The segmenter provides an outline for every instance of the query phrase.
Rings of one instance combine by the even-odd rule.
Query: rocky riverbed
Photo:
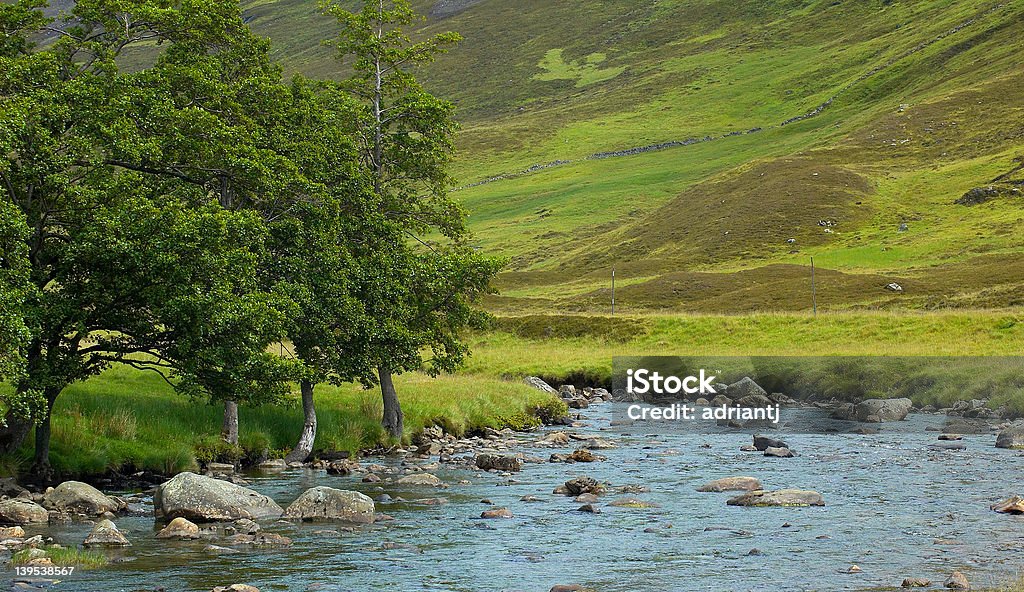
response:
[[[572,425],[552,426],[530,433],[495,432],[462,441],[432,429],[412,448],[377,457],[291,467],[276,463],[240,476],[227,467],[211,467],[221,485],[208,489],[206,478],[182,475],[153,494],[123,492],[110,498],[74,484],[62,486],[31,502],[28,495],[8,505],[28,522],[1,544],[12,550],[49,539],[69,547],[91,541],[113,560],[109,566],[61,577],[61,584],[32,577],[10,581],[16,590],[47,589],[76,591],[208,590],[241,582],[264,590],[541,590],[574,585],[601,591],[652,590],[851,590],[899,586],[906,579],[940,588],[958,572],[977,588],[1001,583],[1024,567],[1024,506],[1011,496],[1024,492],[1023,452],[995,447],[996,432],[938,437],[947,423],[945,415],[912,413],[903,420],[864,425],[832,418],[834,410],[811,407],[784,408],[782,427],[756,440],[751,430],[698,422],[664,424],[620,421],[625,403],[604,402],[602,393],[562,393],[576,400]]]

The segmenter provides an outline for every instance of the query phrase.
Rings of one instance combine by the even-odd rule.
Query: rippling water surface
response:
[[[1000,583],[1017,575],[1024,564],[1024,518],[994,514],[988,505],[1024,490],[1024,453],[994,449],[994,435],[965,436],[966,451],[930,451],[937,435],[925,428],[940,425],[944,418],[917,414],[898,424],[884,424],[877,435],[830,434],[778,431],[800,457],[774,460],[738,449],[751,441],[749,433],[696,423],[666,431],[664,424],[609,429],[613,404],[585,410],[587,429],[619,444],[616,449],[595,451],[609,460],[591,464],[527,464],[511,483],[500,475],[455,469],[436,472],[452,487],[444,490],[359,482],[359,477],[329,476],[319,471],[299,470],[272,477],[252,476],[251,486],[286,505],[308,487],[320,485],[359,490],[374,498],[384,493],[409,501],[377,505],[396,520],[351,530],[328,524],[267,524],[264,529],[294,538],[291,548],[247,550],[232,555],[210,556],[202,550],[209,542],[157,542],[152,518],[121,518],[117,522],[133,543],[120,562],[99,570],[78,573],[56,588],[75,591],[210,590],[213,586],[245,582],[267,590],[504,590],[547,591],[553,584],[578,583],[603,591],[758,590],[853,590],[899,585],[905,576],[924,577],[940,583],[954,568],[966,572],[976,587]],[[766,488],[813,488],[824,495],[827,506],[819,508],[741,508],[725,506],[731,494],[697,493],[694,489],[710,479],[743,474],[760,478]],[[646,485],[651,491],[634,496],[661,505],[650,510],[606,506],[617,495],[602,495],[600,514],[578,512],[579,502],[550,492],[567,479],[584,473],[617,486]],[[46,531],[61,543],[74,544],[83,540],[89,525],[71,525]],[[512,520],[478,520],[484,498],[515,512]],[[790,428],[823,418],[818,410],[783,411]],[[543,457],[573,450],[532,447],[539,434],[522,435],[524,453]],[[416,504],[416,499],[446,497],[446,505]],[[539,504],[518,501],[525,494],[543,498]],[[852,563],[861,566],[863,573],[842,574]]]

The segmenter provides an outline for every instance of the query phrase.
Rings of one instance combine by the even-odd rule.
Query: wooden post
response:
[[[811,274],[812,302],[813,316],[817,317],[816,316],[817,311],[816,300],[815,270],[813,256],[810,257]]]

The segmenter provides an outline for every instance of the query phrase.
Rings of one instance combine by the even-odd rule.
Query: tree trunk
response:
[[[57,397],[62,389],[46,389],[44,393],[46,403],[41,420],[36,424],[34,461],[30,470],[31,480],[38,483],[49,483],[54,479],[54,473],[49,458],[51,435],[51,420],[52,410]]]
[[[382,425],[390,436],[399,440],[402,438],[404,429],[404,420],[397,393],[395,389],[390,371],[383,368],[378,368],[378,372],[383,400],[383,416]]]
[[[4,423],[0,428],[0,455],[7,455],[12,454],[18,451],[27,437],[33,425],[31,418],[26,418],[18,416],[12,411],[8,411],[4,419]]]
[[[285,462],[304,462],[312,453],[317,430],[317,417],[314,402],[314,384],[308,380],[301,380],[300,385],[305,422],[298,442],[291,452],[285,458]]]
[[[224,441],[234,446],[238,446],[239,436],[239,431],[238,408],[236,401],[226,400],[224,404],[224,412],[222,430],[221,436]]]

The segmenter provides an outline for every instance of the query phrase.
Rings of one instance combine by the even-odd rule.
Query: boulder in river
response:
[[[1008,499],[1000,502],[991,506],[992,510],[1000,513],[1013,514],[1017,515],[1024,514],[1024,499],[1020,496],[1013,496]]]
[[[1024,426],[1015,426],[1006,429],[1000,432],[997,437],[996,443],[996,447],[1007,449],[1024,449]]]
[[[238,546],[271,547],[286,547],[292,545],[292,540],[288,537],[274,533],[261,533],[254,534],[235,534],[227,539],[227,543],[231,545]]]
[[[585,463],[594,462],[605,459],[603,457],[596,455],[586,449],[581,448],[576,450],[568,457],[570,461]]]
[[[404,476],[398,479],[396,483],[404,485],[425,486],[438,487],[443,486],[442,481],[434,475],[429,473],[417,473]]]
[[[493,470],[511,472],[517,472],[521,470],[523,464],[523,460],[519,455],[507,454],[480,453],[475,458],[475,463],[478,468],[485,470]]]
[[[767,491],[761,490],[748,492],[728,500],[727,505],[733,506],[756,507],[788,507],[821,506],[825,505],[823,498],[820,493],[814,491],[790,489]]]
[[[285,471],[288,467],[288,463],[283,459],[269,459],[260,463],[257,468],[261,471],[264,472],[272,473]]]
[[[243,584],[233,584],[229,586],[219,586],[212,589],[212,592],[260,592],[260,590],[254,586]]]
[[[749,396],[756,396],[767,397],[767,392],[752,379],[749,377],[745,377],[740,380],[730,385],[726,388],[726,392],[731,399],[742,399]]]
[[[732,399],[722,394],[717,394],[710,402],[710,406],[719,407],[732,405]]]
[[[909,398],[895,398],[893,399],[867,399],[857,404],[855,410],[855,417],[857,421],[875,423],[904,420],[914,406]]]
[[[297,519],[305,521],[322,520],[333,520],[358,523],[373,523],[375,518],[375,509],[373,500],[364,494],[354,491],[336,489],[322,486],[307,489],[284,511],[284,519]]]
[[[753,435],[753,445],[757,451],[764,451],[769,448],[789,448],[788,444],[781,440],[776,439],[761,435]]]
[[[9,525],[21,525],[41,523],[46,523],[49,519],[49,515],[46,509],[32,501],[21,498],[0,501],[0,524]]]
[[[698,492],[714,492],[737,491],[754,491],[763,489],[761,483],[757,478],[743,476],[730,477],[714,480],[706,483],[697,489]]]
[[[280,518],[284,510],[270,498],[250,489],[224,481],[184,471],[158,487],[154,495],[154,508],[157,515],[169,519],[181,517],[197,522],[233,521],[243,518],[255,520]]]
[[[632,497],[624,497],[612,501],[608,505],[612,507],[617,507],[639,509],[652,508],[656,508],[660,507],[657,503],[649,502]]]
[[[764,452],[764,456],[768,457],[783,458],[791,458],[795,456],[795,454],[789,448],[785,447],[767,447]]]
[[[930,580],[923,578],[917,578],[909,577],[904,579],[901,585],[902,588],[917,588],[919,587],[924,588],[931,587],[932,583]]]
[[[86,547],[125,547],[132,545],[125,536],[112,521],[105,519],[97,522],[82,544]]]
[[[9,527],[0,527],[0,540],[19,539],[25,538],[26,534],[24,530],[21,526],[13,526]]]
[[[78,481],[65,481],[44,495],[43,504],[45,508],[67,514],[84,514],[88,516],[98,516],[108,512],[115,513],[121,508],[119,503],[92,486]]]
[[[185,518],[177,517],[161,530],[156,536],[161,539],[172,539],[191,540],[200,538],[200,531],[198,526]]]
[[[971,588],[969,581],[963,573],[959,571],[955,571],[944,581],[944,587],[953,590],[970,590]]]
[[[512,512],[508,509],[503,507],[504,508],[497,508],[483,511],[480,517],[484,519],[510,519],[514,517]]]
[[[584,476],[574,478],[565,482],[564,487],[568,494],[575,496],[585,493],[599,494],[604,491],[604,486],[591,477]]]

